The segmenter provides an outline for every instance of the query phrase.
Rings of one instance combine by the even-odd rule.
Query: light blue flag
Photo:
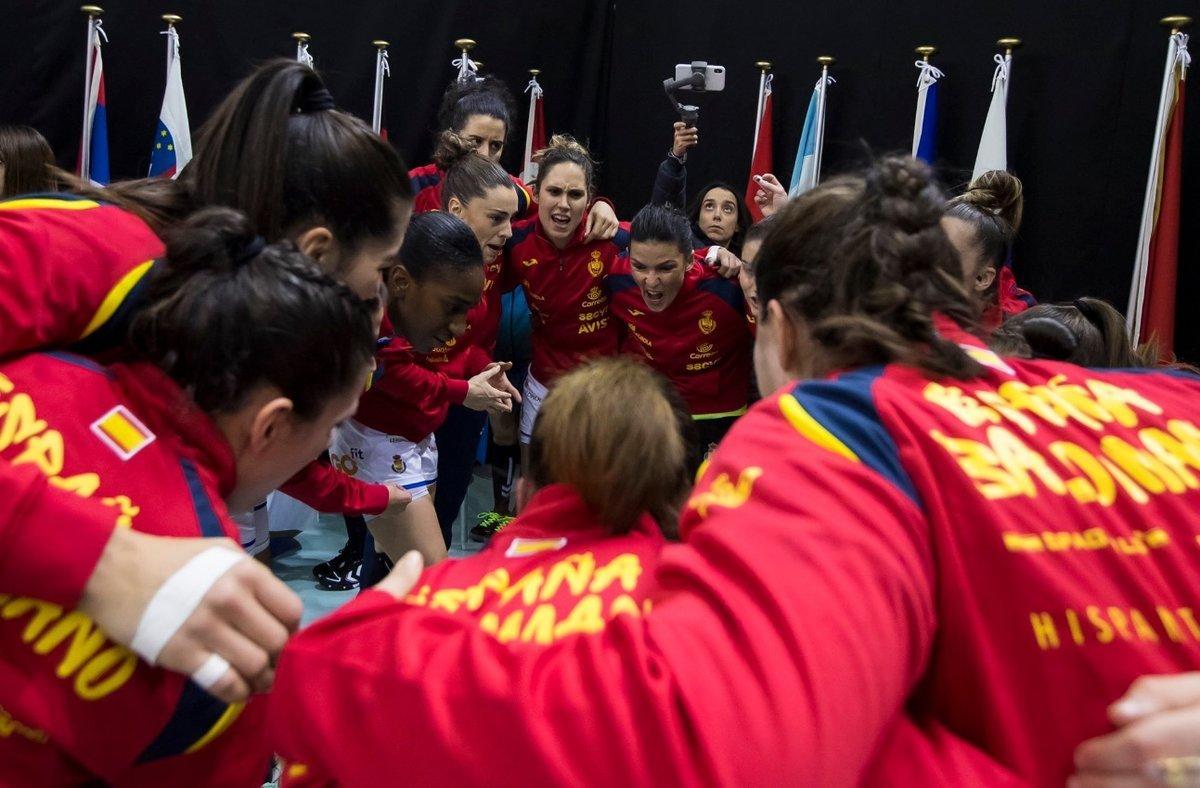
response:
[[[809,104],[803,129],[797,150],[789,191],[789,197],[793,197],[814,187],[817,183],[819,118],[823,84],[819,82],[813,91]]]

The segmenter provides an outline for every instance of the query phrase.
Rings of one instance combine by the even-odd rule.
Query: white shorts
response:
[[[519,431],[519,443],[528,445],[531,441],[533,427],[540,408],[548,392],[547,388],[533,377],[531,372],[526,377],[523,387]]]
[[[417,444],[402,437],[384,433],[365,426],[352,419],[335,429],[330,450],[330,459],[335,468],[348,475],[370,483],[384,483],[398,485],[409,491],[414,500],[428,495],[430,486],[436,483],[438,459],[435,438],[432,434]]]
[[[243,549],[251,556],[255,556],[267,549],[270,543],[269,524],[269,514],[266,500],[259,502],[250,512],[231,515],[231,519],[238,525],[239,533],[239,540]]]

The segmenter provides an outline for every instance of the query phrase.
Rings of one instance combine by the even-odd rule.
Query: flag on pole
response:
[[[149,175],[175,178],[192,157],[190,127],[182,82],[179,52],[179,36],[173,24],[169,24],[168,30],[163,33],[167,38],[167,80],[150,160]]]
[[[820,161],[824,140],[824,122],[825,96],[828,85],[835,80],[827,74],[827,68],[823,68],[822,75],[818,80],[811,96],[802,133],[798,147],[789,190],[789,197],[794,197],[812,188],[818,183],[820,174]]]
[[[1011,53],[1003,55],[996,54],[993,60],[997,63],[992,82],[992,97],[981,138],[971,180],[973,181],[986,172],[993,170],[1007,170],[1006,113],[1006,103],[1011,65]]]
[[[929,62],[927,54],[922,60],[916,61],[915,65],[920,71],[917,83],[917,99],[912,150],[912,156],[932,165],[936,155],[938,108],[938,81],[945,74]]]
[[[101,37],[108,40],[98,18],[92,17],[89,21],[89,44],[88,59],[89,67],[86,74],[84,123],[79,160],[79,176],[97,185],[107,185],[110,180],[106,109],[106,97],[101,46]]]
[[[1131,338],[1135,342],[1157,340],[1161,357],[1165,359],[1173,356],[1180,205],[1183,117],[1186,72],[1190,62],[1187,35],[1174,30],[1170,38],[1158,112],[1127,316]]]
[[[772,88],[773,74],[764,73],[761,80],[758,111],[749,177],[745,197],[745,201],[755,222],[760,221],[763,217],[754,197],[759,187],[754,180],[754,176],[773,172],[773,109]]]
[[[536,180],[538,171],[538,164],[533,161],[533,154],[546,147],[546,138],[543,111],[543,90],[537,80],[540,70],[531,68],[531,79],[527,85],[525,91],[530,93],[530,99],[523,167],[520,176],[521,180],[529,184]]]
[[[461,54],[459,58],[452,61],[452,66],[457,69],[457,82],[461,83],[479,80],[479,64],[470,58],[469,52],[477,45],[473,39],[457,39],[454,44]]]
[[[385,78],[390,76],[390,70],[388,48],[390,42],[383,40],[377,40],[372,42],[377,49],[377,55],[375,72],[374,97],[372,120],[372,129],[386,140],[388,135],[382,123],[384,86]]]

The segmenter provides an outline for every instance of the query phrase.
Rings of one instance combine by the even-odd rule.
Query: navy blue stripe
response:
[[[140,764],[181,754],[210,731],[227,709],[227,705],[189,680],[184,686],[174,712],[157,737],[139,756],[136,762]]]
[[[609,292],[614,294],[637,286],[631,274],[612,274],[606,277],[605,284]]]
[[[111,316],[93,333],[69,346],[73,351],[87,355],[94,356],[124,346],[132,321],[146,304],[150,279],[156,275],[159,262],[156,260],[131,289]]]
[[[744,295],[740,285],[729,279],[723,278],[706,279],[699,284],[697,289],[715,295],[729,305],[731,309],[740,314],[744,311],[745,306]]]
[[[180,462],[189,490],[193,505],[200,527],[202,537],[224,537],[225,533],[220,521],[215,513],[214,509],[194,464],[188,460],[181,458]]]
[[[44,355],[54,358],[64,363],[84,369],[90,372],[96,373],[110,379],[114,377],[108,369],[92,360],[67,351],[47,351]]]
[[[883,477],[920,507],[921,502],[915,487],[900,461],[898,449],[890,434],[881,422],[873,401],[872,384],[883,374],[884,366],[874,366],[845,374],[833,380],[811,381],[798,384],[792,391],[793,396],[812,417],[850,449],[862,463]]]
[[[410,179],[414,193],[418,193],[428,187],[437,185],[441,179],[441,175],[436,172],[415,177]]]
[[[537,219],[532,219],[522,226],[513,228],[513,234],[506,244],[506,249],[511,249],[517,244],[523,241],[536,229]]]
[[[628,251],[631,241],[631,234],[629,230],[622,228],[618,228],[616,234],[611,241],[614,245],[624,253]]]

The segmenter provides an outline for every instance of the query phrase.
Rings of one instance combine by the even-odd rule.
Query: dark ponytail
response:
[[[686,217],[672,206],[648,204],[638,211],[631,222],[630,235],[632,241],[643,242],[662,242],[674,245],[685,257],[685,265],[691,262],[693,238],[690,223]]]
[[[215,208],[201,211],[168,233],[166,260],[154,269],[148,284],[147,305],[133,320],[128,341],[135,356],[157,365],[190,394],[199,407],[209,413],[229,412],[241,406],[256,387],[269,384],[293,401],[296,414],[303,419],[315,418],[329,400],[364,382],[374,351],[376,302],[358,298],[287,241],[269,245],[256,235],[245,215],[229,209]]]
[[[397,203],[411,199],[412,193],[404,162],[391,146],[359,119],[336,109],[320,76],[312,68],[292,60],[276,59],[261,66],[235,88],[199,131],[194,157],[181,174],[200,205],[225,205],[246,212],[257,231],[273,241],[317,221],[327,225],[340,243],[351,250],[368,238],[386,237],[397,229]]]
[[[399,254],[399,259],[414,281],[421,282],[440,273],[450,271],[457,272],[474,268],[482,268],[483,260],[481,247],[474,233],[467,224],[454,215],[439,210],[414,216],[405,235]]]
[[[504,123],[506,137],[511,133],[514,102],[511,92],[503,81],[493,76],[489,76],[465,82],[452,82],[445,91],[437,115],[440,131],[448,130],[461,133],[471,115],[483,115],[492,117]]]
[[[989,345],[1000,354],[1032,358],[1066,361],[1083,366],[1127,368],[1149,366],[1154,364],[1133,347],[1128,339],[1126,322],[1121,314],[1108,303],[1099,299],[1084,297],[1068,305],[1039,304],[1007,319],[989,341]]]
[[[757,293],[764,310],[772,299],[807,323],[819,351],[814,363],[817,375],[833,369],[888,363],[905,363],[933,374],[965,378],[978,374],[981,368],[956,344],[937,335],[932,319],[938,312],[962,326],[974,325],[978,310],[962,284],[959,260],[939,223],[946,204],[926,165],[910,157],[891,156],[880,159],[863,174],[834,178],[792,200],[779,212],[776,227],[766,236],[756,262]]]
[[[442,181],[441,206],[443,210],[448,209],[450,198],[457,198],[463,205],[473,199],[484,196],[488,190],[498,187],[515,188],[508,174],[497,164],[475,153],[476,145],[464,139],[453,131],[446,130],[440,135],[433,162],[446,173]]]

